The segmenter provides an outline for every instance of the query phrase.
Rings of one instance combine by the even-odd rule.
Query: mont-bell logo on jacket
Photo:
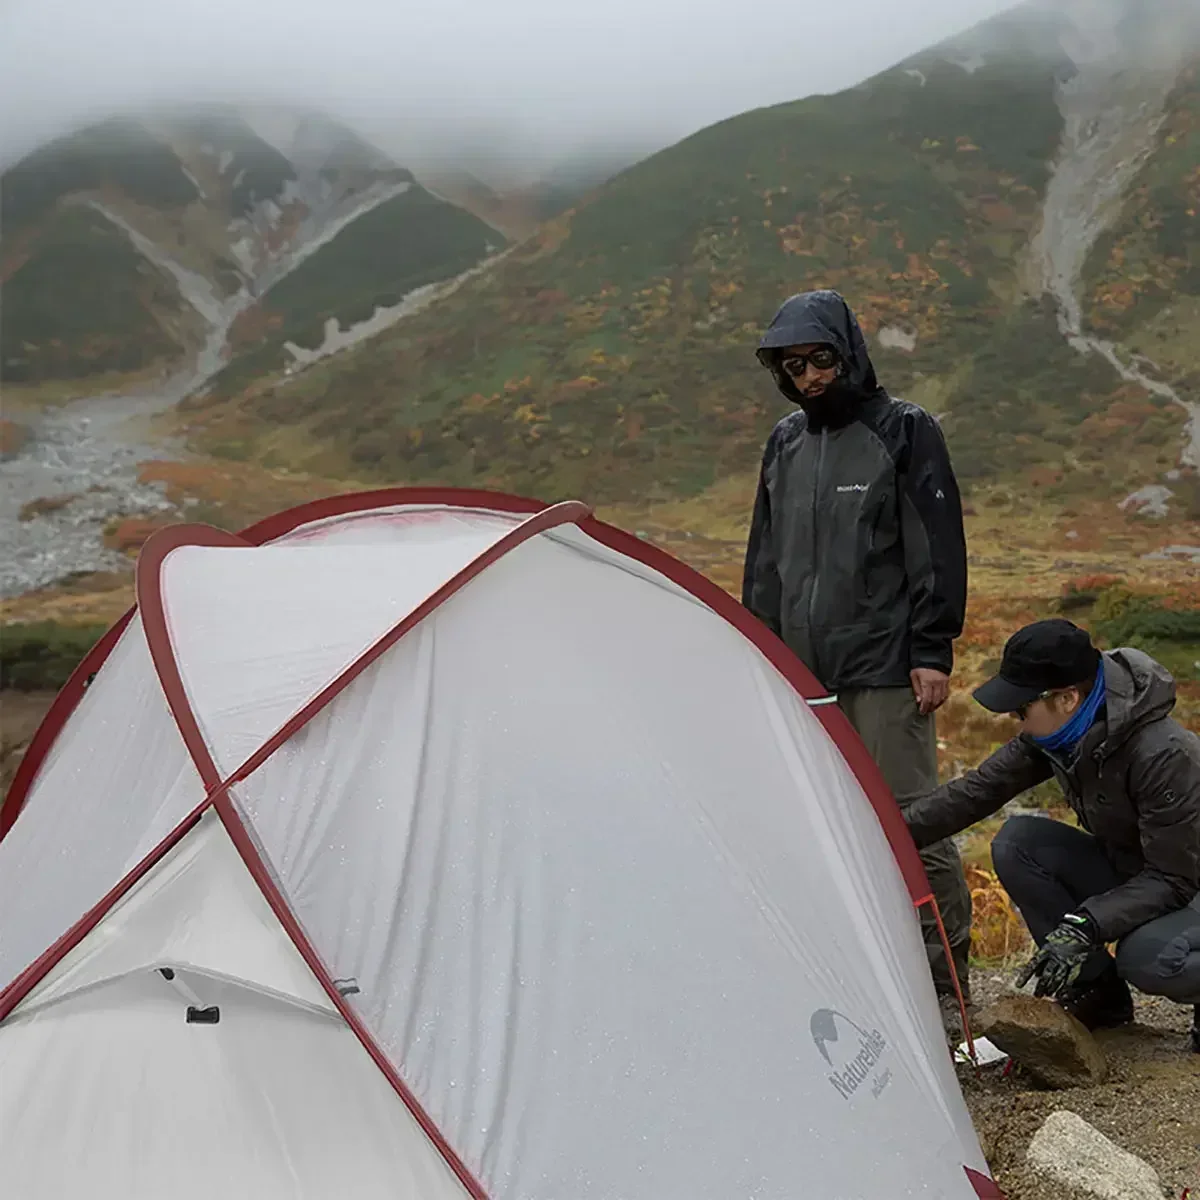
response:
[[[888,1042],[877,1028],[866,1029],[836,1010],[823,1008],[815,1011],[810,1020],[810,1030],[815,1046],[830,1069],[827,1078],[839,1095],[848,1100],[854,1098],[869,1079],[871,1097],[878,1097],[891,1081],[891,1068],[877,1069],[888,1048]]]

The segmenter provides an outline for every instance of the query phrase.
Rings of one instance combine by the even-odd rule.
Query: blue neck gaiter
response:
[[[1104,664],[1102,659],[1091,692],[1066,724],[1054,733],[1043,738],[1033,737],[1033,742],[1044,751],[1061,755],[1072,753],[1094,722],[1106,696]]]

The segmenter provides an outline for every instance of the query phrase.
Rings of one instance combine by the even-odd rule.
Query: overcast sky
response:
[[[453,148],[519,148],[534,163],[612,143],[657,147],[746,109],[842,88],[1010,6],[1009,0],[547,0],[246,0],[4,0],[0,5],[0,167],[54,136],[118,111],[139,111],[163,102],[219,100],[282,102],[324,107],[345,116],[393,153],[416,139]]]

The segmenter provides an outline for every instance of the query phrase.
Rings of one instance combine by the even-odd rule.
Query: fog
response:
[[[322,108],[343,117],[391,154],[519,161],[529,173],[570,157],[653,149],[742,110],[845,87],[1008,6],[1003,0],[763,0],[751,6],[716,0],[620,0],[583,4],[573,0],[461,0],[454,4],[413,4],[396,0],[61,0],[10,0],[0,11],[0,166],[7,165],[53,137],[114,113],[137,113],[180,101],[294,104]]]
[[[439,157],[469,162],[484,173],[532,175],[572,158],[647,152],[716,121],[751,108],[841,89],[1011,6],[1003,0],[762,0],[750,5],[714,0],[620,0],[583,4],[575,0],[464,0],[441,6],[388,0],[36,0],[10,0],[0,13],[0,168],[54,137],[112,114],[152,112],[157,106],[220,101],[298,105],[334,112],[401,161]]]

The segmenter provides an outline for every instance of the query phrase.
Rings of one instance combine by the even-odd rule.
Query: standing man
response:
[[[799,408],[777,423],[765,447],[746,555],[742,602],[792,649],[841,706],[876,761],[902,809],[938,786],[934,711],[947,699],[955,639],[962,631],[966,600],[966,552],[959,492],[938,422],[919,406],[893,398],[879,385],[857,320],[840,293],[824,290],[791,296],[778,311],[760,344],[758,358],[771,372],[781,393]],[[966,994],[972,903],[957,848],[949,839],[930,844],[921,854],[946,927],[957,975]],[[931,968],[949,1032],[961,1029],[949,967],[933,915],[923,909],[922,919]]]

